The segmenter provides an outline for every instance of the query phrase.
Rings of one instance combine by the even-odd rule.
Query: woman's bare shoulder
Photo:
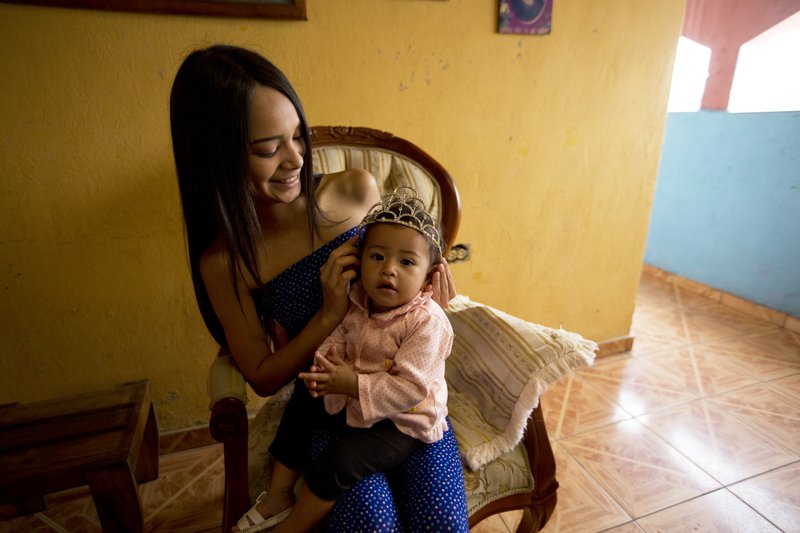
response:
[[[233,282],[231,274],[231,265],[229,259],[229,253],[222,239],[218,238],[207,248],[201,256],[199,262],[199,270],[208,291],[218,287],[222,287],[229,288]],[[244,284],[237,289],[244,287],[250,288],[260,285],[245,268],[241,261],[236,264],[238,283]]]
[[[199,263],[200,272],[206,284],[214,280],[219,280],[220,276],[225,275],[229,276],[229,267],[227,251],[221,239],[216,239],[203,253],[200,258]]]
[[[353,168],[323,176],[317,191],[317,201],[323,210],[342,214],[349,213],[360,215],[380,200],[377,183],[372,174],[365,170]]]

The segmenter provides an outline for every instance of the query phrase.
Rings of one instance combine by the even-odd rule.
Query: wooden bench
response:
[[[143,518],[137,484],[157,479],[159,442],[157,422],[147,380],[122,385],[110,391],[26,404],[14,404],[0,408],[0,503],[6,508],[13,507],[17,515],[45,510],[44,495],[84,485],[89,486],[103,530],[107,532],[143,532]]]

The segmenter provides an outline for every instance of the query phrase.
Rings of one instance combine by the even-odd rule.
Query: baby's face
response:
[[[367,227],[367,232],[363,245],[363,253],[361,263],[361,280],[369,299],[372,312],[384,312],[408,303],[427,282],[431,267],[428,241],[421,233],[411,228],[391,223],[376,223]]]

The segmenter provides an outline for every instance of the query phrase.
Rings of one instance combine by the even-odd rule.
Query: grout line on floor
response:
[[[50,518],[44,513],[35,513],[34,516],[45,524],[51,527],[51,528],[59,533],[71,533],[62,527]]]
[[[190,481],[186,483],[170,497],[165,500],[160,506],[148,512],[148,516],[145,517],[145,521],[150,521],[155,517],[165,508],[174,501],[182,494],[192,487],[193,482],[199,478],[205,475],[220,462],[224,460],[224,456],[220,456],[212,462]]]

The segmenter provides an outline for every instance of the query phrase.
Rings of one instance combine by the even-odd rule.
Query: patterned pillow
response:
[[[550,328],[525,321],[488,306],[473,302],[464,296],[458,296],[450,302],[447,310],[455,335],[452,353],[447,362],[447,379],[449,390],[449,410],[451,422],[456,433],[465,464],[474,471],[512,450],[521,441],[528,417],[538,404],[541,393],[552,383],[576,368],[593,363],[597,344],[574,333]]]

